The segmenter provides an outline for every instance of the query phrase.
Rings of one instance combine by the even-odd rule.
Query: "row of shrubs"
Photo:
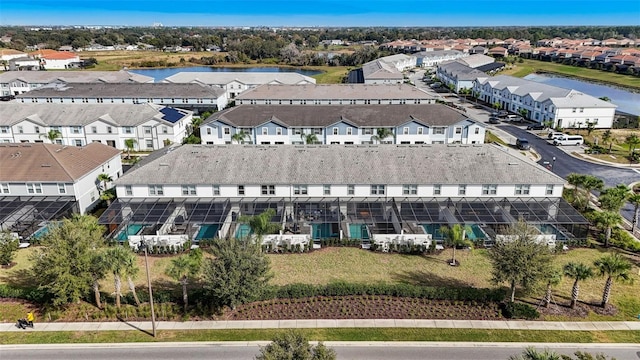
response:
[[[492,289],[464,287],[460,288],[438,287],[430,287],[407,284],[389,284],[385,283],[373,284],[363,284],[339,282],[323,285],[301,284],[292,284],[281,286],[270,286],[265,289],[258,300],[268,300],[278,298],[301,298],[319,296],[377,295],[384,295],[400,297],[411,297],[428,299],[433,300],[452,300],[486,302],[498,302],[503,300],[505,296],[505,289]]]
[[[515,319],[519,319],[534,320],[539,318],[540,314],[535,308],[528,304],[523,303],[509,302],[504,302],[500,304],[500,308],[502,315],[506,318]]]

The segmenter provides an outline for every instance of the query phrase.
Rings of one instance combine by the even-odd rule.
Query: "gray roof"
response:
[[[436,51],[424,51],[412,54],[415,56],[421,58],[429,58],[447,56],[454,56],[464,57],[469,55],[457,50],[438,50]]]
[[[225,94],[224,90],[220,88],[214,88],[197,84],[146,83],[75,83],[71,84],[53,84],[45,86],[17,96],[19,98],[31,98],[35,97],[48,98],[78,98],[82,97],[89,98],[207,98],[205,99],[217,98]]]
[[[494,62],[495,60],[494,58],[486,55],[480,54],[476,54],[456,60],[457,61],[472,68],[476,68],[480,66],[488,64]],[[474,47],[474,49],[477,48],[483,48],[481,47]]]
[[[155,160],[131,170],[115,182],[120,185],[131,184],[218,184],[222,185],[253,184],[564,184],[564,180],[546,169],[523,157],[515,151],[488,144],[463,146],[437,145],[420,146],[416,145],[350,145],[299,146],[289,145],[265,146],[238,146],[184,145],[174,148]]]
[[[468,120],[468,117],[442,104],[430,104],[426,105],[328,105],[316,106],[294,105],[240,105],[215,113],[205,120],[205,124],[218,120],[239,127],[254,127],[270,121],[275,121],[291,127],[325,127],[341,121],[345,121],[359,127],[399,126],[410,121],[416,121],[428,126],[448,126]]]
[[[367,63],[363,64],[362,68],[363,74],[365,79],[404,79],[403,74],[392,65],[386,63],[378,59]]]
[[[321,100],[328,99],[341,99],[345,100],[360,99],[432,99],[434,98],[424,91],[412,86],[404,84],[323,84],[319,85],[313,84],[305,85],[263,85],[247,91],[238,96],[237,99],[246,100],[263,100],[267,99],[272,100],[276,99],[289,100],[317,99]]]
[[[315,83],[316,79],[294,72],[180,72],[162,80],[161,82],[180,83],[190,83],[197,82],[208,85],[224,85],[236,81],[249,85],[260,85],[270,83],[295,84],[303,83],[307,82],[311,83]]]
[[[488,82],[493,88],[501,91],[508,87],[511,94],[519,96],[523,96],[530,95],[535,101],[542,102],[550,99],[556,106],[565,107],[601,107],[603,108],[616,107],[616,105],[579,92],[533,81],[505,75],[500,75],[477,80],[480,84],[484,84]]]
[[[128,82],[141,83],[153,82],[154,78],[147,76],[141,75],[125,71],[93,71],[84,70],[80,71],[10,71],[0,74],[0,83],[8,83],[15,80],[21,80],[28,83],[49,83],[58,80],[68,83],[84,83],[95,82],[118,83]]]
[[[74,104],[32,103],[12,103],[0,104],[0,126],[10,126],[26,119],[48,126],[83,126],[100,119],[115,126],[135,126],[153,119],[170,125],[172,124],[161,119],[164,115],[159,111],[165,107],[148,103],[142,104],[84,104],[80,105]],[[191,112],[180,110],[187,116]]]
[[[443,71],[454,76],[459,80],[474,80],[480,77],[486,77],[486,74],[481,71],[475,69],[465,65],[461,63],[457,61],[452,61],[439,65],[438,68]]]

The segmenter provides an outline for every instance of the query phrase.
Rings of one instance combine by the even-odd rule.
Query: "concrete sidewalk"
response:
[[[297,328],[439,328],[484,329],[525,330],[596,331],[610,331],[615,330],[640,331],[640,321],[616,322],[554,322],[532,321],[515,321],[447,320],[397,319],[360,319],[326,320],[320,319],[316,320],[276,320],[254,321],[194,321],[178,322],[162,321],[156,322],[157,330],[198,330],[213,329],[217,330],[234,329],[274,329]],[[141,322],[78,322],[66,323],[62,322],[36,323],[34,329],[29,328],[25,330],[18,329],[14,323],[0,323],[0,332],[27,331],[113,331],[148,330],[152,328],[150,320]]]

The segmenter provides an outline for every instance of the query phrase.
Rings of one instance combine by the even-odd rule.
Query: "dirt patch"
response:
[[[3,265],[0,265],[0,269],[10,269],[16,265],[18,264],[15,262],[11,262],[11,263]]]
[[[586,318],[591,311],[600,315],[612,316],[618,314],[618,309],[609,303],[604,309],[603,307],[579,302],[573,310],[568,305],[562,304],[551,304],[548,308],[541,306],[537,309],[541,315],[546,316],[544,315],[560,316],[568,318]]]

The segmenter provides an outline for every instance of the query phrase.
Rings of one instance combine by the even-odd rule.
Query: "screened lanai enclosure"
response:
[[[443,241],[442,227],[457,224],[465,224],[466,236],[477,244],[489,246],[511,225],[520,220],[528,222],[543,236],[562,242],[587,238],[588,221],[564,200],[560,198],[385,198],[376,197],[348,198],[326,197],[301,199],[283,198],[199,198],[118,199],[100,216],[99,223],[107,227],[109,237],[116,240],[134,242],[153,237],[157,241],[165,239],[167,243],[190,241],[196,243],[203,239],[222,238],[243,238],[252,234],[250,226],[242,221],[245,217],[258,215],[268,209],[273,209],[275,214],[270,222],[280,224],[280,234],[305,234],[316,243],[329,238],[346,238],[360,240],[364,244],[378,240],[410,235],[438,243]]]
[[[38,240],[47,233],[50,225],[57,222],[78,212],[78,205],[74,198],[70,196],[51,197],[33,196],[35,197],[23,196],[2,196],[0,199],[0,231],[7,231],[13,234],[22,241]]]

